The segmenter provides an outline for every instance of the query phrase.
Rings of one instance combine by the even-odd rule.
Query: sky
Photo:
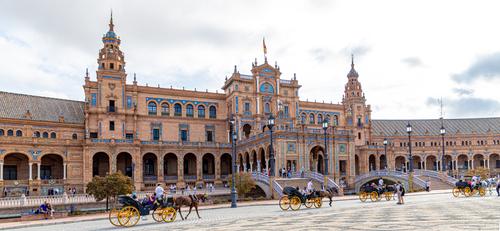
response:
[[[443,100],[444,118],[499,117],[500,110],[500,1],[339,1],[317,0],[304,1],[244,0],[121,1],[92,0],[72,1],[31,1],[17,0],[13,1],[0,1],[0,91],[5,91],[78,100],[84,100],[83,89],[85,70],[87,67],[94,81],[98,51],[102,46],[101,36],[107,31],[111,8],[114,16],[115,31],[122,39],[121,50],[125,53],[127,80],[131,84],[133,73],[137,74],[138,84],[143,85],[216,91],[220,92],[225,77],[230,76],[236,64],[240,73],[249,74],[255,57],[260,65],[263,61],[262,37],[266,39],[269,63],[280,65],[283,79],[292,79],[294,72],[302,86],[299,95],[302,100],[337,103],[341,101],[350,66],[352,54],[367,101],[372,107],[372,119],[425,119],[440,118],[439,98]]]

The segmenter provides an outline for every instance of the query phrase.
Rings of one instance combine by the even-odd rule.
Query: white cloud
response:
[[[452,76],[458,73],[467,73],[467,67],[473,67],[477,57],[500,52],[500,32],[492,29],[500,19],[498,1],[485,1],[474,3],[451,1],[324,1],[221,1],[103,1],[99,0],[73,1],[19,1],[2,2],[0,14],[0,90],[47,95],[83,100],[83,75],[86,67],[94,74],[101,35],[106,32],[110,8],[114,11],[116,31],[122,40],[122,49],[125,53],[129,78],[136,72],[140,84],[180,87],[215,90],[221,88],[225,76],[231,73],[235,64],[244,73],[248,74],[255,57],[262,63],[262,37],[266,37],[269,61],[278,61],[284,78],[290,79],[295,72],[302,87],[300,95],[304,99],[338,103],[342,97],[347,72],[350,68],[350,53],[354,53],[356,67],[369,104],[374,105],[373,118],[436,118],[440,115],[433,106],[426,103],[429,97],[452,98],[458,101],[456,89],[468,89],[490,105],[500,97],[491,85],[499,80],[484,78],[467,85],[453,81]],[[478,110],[467,116],[487,116]],[[408,65],[421,64],[424,59],[425,64],[413,69]],[[490,110],[487,114],[499,116]]]

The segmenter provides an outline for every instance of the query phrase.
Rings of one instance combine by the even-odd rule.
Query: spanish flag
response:
[[[263,38],[263,48],[264,54],[267,54],[267,48],[265,42],[265,38]]]

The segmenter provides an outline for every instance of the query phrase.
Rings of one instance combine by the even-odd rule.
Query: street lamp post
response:
[[[233,116],[232,116],[230,120],[230,137],[232,145],[232,175],[231,196],[231,208],[236,208],[237,206],[237,194],[235,184],[236,179],[235,176],[237,170],[236,167],[236,147],[237,135],[234,128],[235,128],[235,120]]]
[[[267,126],[269,128],[270,132],[270,141],[269,160],[270,172],[269,176],[274,177],[275,175],[275,161],[273,143],[273,128],[275,124],[275,119],[273,115],[271,114],[268,119]]]
[[[446,131],[444,127],[444,125],[442,125],[440,131],[440,133],[442,137],[442,160],[441,158],[442,164],[442,171],[444,172],[446,171],[445,154],[445,150],[444,137],[446,133]]]
[[[383,141],[384,148],[385,162],[386,160],[384,168],[385,167],[387,167],[387,161],[388,157],[387,152],[387,147],[388,141],[385,137]]]
[[[412,127],[410,123],[408,122],[406,129],[407,129],[409,145],[409,178],[408,182],[409,186],[409,191],[411,192],[413,188],[413,160],[411,148],[411,139]]]
[[[324,184],[325,190],[328,186],[328,173],[329,167],[328,162],[329,158],[328,151],[327,134],[328,126],[329,126],[328,121],[329,123],[328,119],[324,119],[326,120],[323,120],[322,125],[324,132],[324,139],[325,151],[324,156],[325,154],[324,161],[325,166],[324,169]]]

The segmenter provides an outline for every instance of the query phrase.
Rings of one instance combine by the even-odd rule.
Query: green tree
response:
[[[255,182],[251,175],[251,173],[247,173],[241,172],[235,175],[236,181],[236,182],[235,186],[237,190],[238,196],[242,197],[253,189],[255,188]],[[229,176],[229,185],[232,185],[232,176]]]
[[[95,176],[92,181],[87,184],[87,193],[94,196],[98,202],[106,198],[106,206],[108,209],[108,200],[110,197],[114,199],[119,195],[128,194],[132,193],[134,187],[132,183],[131,178],[126,176],[119,172],[108,175],[104,176],[106,177]]]
[[[479,176],[482,178],[480,179],[485,179],[489,177],[490,174],[489,169],[482,167],[477,167],[479,168],[471,169],[467,172],[467,175],[474,176]]]

